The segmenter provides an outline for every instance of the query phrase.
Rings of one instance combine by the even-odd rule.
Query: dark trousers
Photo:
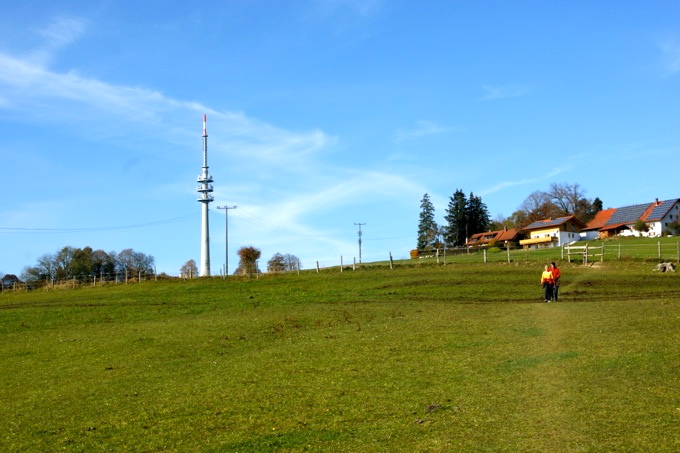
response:
[[[553,286],[555,285],[545,282],[547,283],[543,283],[544,299],[545,301],[549,301],[552,300],[553,296]]]
[[[553,284],[553,299],[554,301],[558,301],[559,284]]]

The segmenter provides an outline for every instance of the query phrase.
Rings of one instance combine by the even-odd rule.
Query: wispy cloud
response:
[[[54,70],[51,65],[65,46],[82,37],[88,21],[57,19],[41,33],[46,43],[27,56],[0,51],[0,109],[6,112],[23,114],[27,119],[30,110],[41,111],[42,120],[72,127],[87,122],[124,141],[132,135],[161,145],[150,147],[159,150],[169,143],[175,148],[185,149],[187,143],[193,147],[200,138],[200,114],[207,113],[212,168],[220,167],[238,175],[224,185],[220,193],[240,196],[227,202],[240,205],[235,216],[251,216],[249,224],[256,225],[259,218],[261,225],[242,234],[260,243],[302,243],[300,237],[317,237],[310,244],[310,254],[349,247],[353,243],[335,239],[338,235],[325,230],[319,218],[337,208],[344,209],[356,205],[368,205],[392,200],[396,203],[421,196],[425,189],[400,175],[366,169],[354,170],[317,158],[334,146],[338,139],[318,129],[298,131],[278,127],[238,111],[216,110],[200,102],[178,99],[149,88],[113,84],[73,71]],[[401,139],[444,133],[447,129],[432,122],[419,121],[413,129],[399,132]],[[176,197],[178,191],[193,191],[190,185],[185,189],[167,176],[153,193],[168,198]],[[196,123],[186,124],[187,118],[196,118]],[[38,121],[33,113],[30,121]]]
[[[286,166],[291,169],[300,169],[304,159],[334,143],[335,139],[319,130],[296,132],[276,127],[248,116],[240,112],[216,111],[198,102],[178,100],[151,89],[117,85],[81,75],[73,71],[59,72],[50,69],[51,52],[75,39],[81,31],[77,21],[58,21],[44,33],[49,43],[42,48],[51,50],[42,54],[44,58],[35,59],[36,52],[26,59],[0,52],[0,108],[17,112],[38,112],[51,122],[73,123],[74,118],[88,121],[105,120],[107,134],[130,134],[137,128],[145,127],[154,122],[154,128],[164,135],[163,139],[168,140],[168,130],[185,130],[178,134],[186,137],[191,131],[179,123],[189,116],[207,113],[209,117],[209,129],[218,129],[224,145],[213,147],[219,152],[220,148],[233,155],[280,168]],[[154,133],[147,129],[144,134]]]
[[[525,86],[519,85],[494,86],[490,85],[486,85],[482,87],[485,93],[480,99],[480,100],[484,101],[507,98],[520,97],[530,92],[529,88]]]
[[[493,186],[480,191],[480,195],[484,196],[508,189],[512,187],[520,186],[533,185],[550,179],[566,171],[566,168],[556,168],[538,177],[527,178],[510,181],[503,181]]]
[[[382,1],[380,0],[316,0],[317,14],[326,15],[324,16],[335,14],[339,12],[349,12],[362,18],[372,15],[380,9]]]
[[[74,16],[60,16],[53,19],[47,27],[36,31],[41,36],[45,39],[43,46],[37,49],[31,54],[30,59],[35,62],[44,65],[49,63],[52,59],[57,51],[65,47],[73,42],[84,33],[89,25],[89,21],[83,18]]]
[[[660,46],[662,53],[663,61],[666,73],[666,75],[674,75],[680,72],[680,40],[676,38],[670,38],[661,42]]]
[[[450,130],[434,122],[423,120],[421,120],[416,123],[415,127],[408,129],[398,129],[396,132],[396,141],[400,142],[411,139],[441,134]]]

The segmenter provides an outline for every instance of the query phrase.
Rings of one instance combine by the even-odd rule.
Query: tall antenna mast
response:
[[[353,223],[359,227],[358,231],[358,235],[359,255],[359,263],[363,262],[362,261],[362,232],[361,227],[362,225],[366,225],[366,223]]]
[[[209,227],[209,203],[215,199],[209,194],[213,191],[213,187],[210,183],[214,182],[208,171],[207,156],[207,134],[206,123],[207,119],[205,113],[203,116],[203,164],[201,174],[196,181],[200,184],[197,189],[201,196],[198,200],[201,204],[202,211],[201,230],[201,249],[200,276],[209,277],[211,272],[210,267]]]

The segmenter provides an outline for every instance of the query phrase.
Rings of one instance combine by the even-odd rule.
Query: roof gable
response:
[[[609,209],[602,210],[597,212],[594,217],[587,225],[586,230],[594,230],[599,229],[606,225],[609,220],[616,210],[616,208],[607,208]]]
[[[574,215],[570,216],[567,216],[554,219],[547,219],[536,221],[525,227],[524,230],[532,230],[545,228],[549,228],[559,226],[570,221],[573,221],[581,226],[586,226],[578,219]]]
[[[668,213],[674,205],[680,201],[679,199],[672,199],[653,203],[652,206],[651,213],[650,211],[644,220],[647,221],[661,221]]]

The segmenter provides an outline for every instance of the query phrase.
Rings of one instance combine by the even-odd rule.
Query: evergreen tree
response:
[[[435,208],[431,202],[428,194],[426,193],[421,201],[421,209],[418,229],[417,250],[424,250],[437,247],[438,243],[439,229],[434,217],[435,213]]]
[[[466,235],[468,238],[474,234],[488,231],[490,223],[490,217],[486,206],[480,197],[470,193],[469,199],[467,200],[466,211],[467,230]]]
[[[447,246],[463,246],[467,238],[467,220],[466,213],[467,201],[465,195],[461,189],[457,189],[454,194],[450,198],[445,218],[447,222],[446,234],[444,239]]]

